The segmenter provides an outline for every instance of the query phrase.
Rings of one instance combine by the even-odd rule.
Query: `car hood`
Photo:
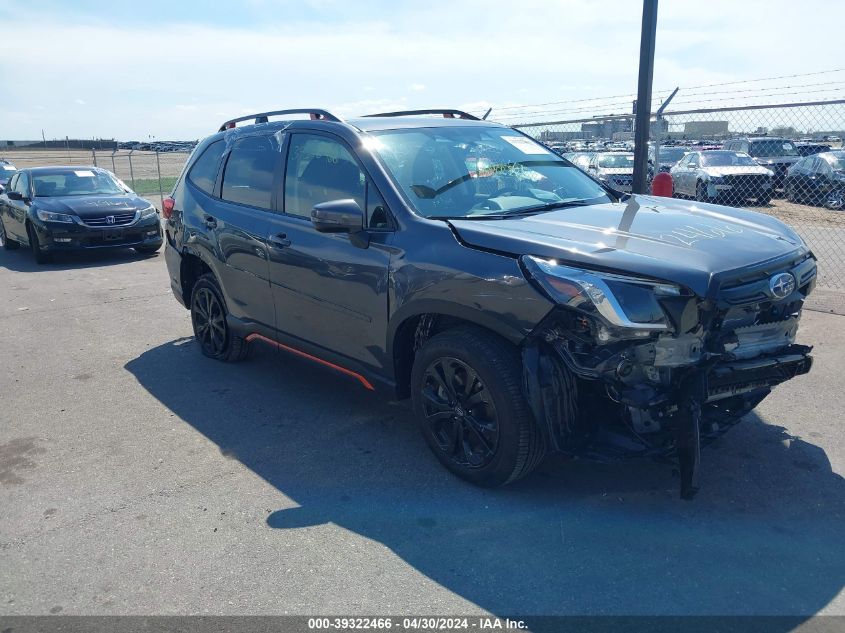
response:
[[[803,157],[797,156],[773,156],[769,157],[763,156],[755,156],[754,160],[761,164],[771,163],[772,164],[793,164],[801,159]]]
[[[465,245],[517,256],[527,254],[551,258],[573,265],[637,275],[674,282],[685,286],[700,296],[706,296],[717,276],[755,264],[799,254],[808,250],[799,236],[790,228],[773,217],[748,211],[710,204],[647,196],[632,196],[627,201],[561,209],[535,215],[498,220],[449,220],[451,226]]]
[[[770,175],[772,171],[762,166],[756,165],[754,166],[729,166],[707,167],[703,168],[704,172],[711,176],[717,177],[729,175]]]
[[[82,218],[91,217],[97,217],[114,213],[122,213],[135,211],[148,208],[151,203],[135,194],[123,194],[107,196],[98,195],[94,196],[78,196],[40,197],[36,199],[37,209],[59,213],[69,213],[77,215]]]
[[[599,167],[598,172],[602,175],[633,175],[633,168],[605,168]]]

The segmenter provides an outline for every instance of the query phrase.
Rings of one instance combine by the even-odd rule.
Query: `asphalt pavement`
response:
[[[845,317],[807,311],[798,340],[816,345],[813,371],[782,386],[749,417],[703,453],[702,490],[693,502],[680,501],[671,466],[650,462],[601,465],[552,457],[532,476],[504,490],[481,490],[453,478],[429,453],[405,404],[382,401],[352,381],[297,358],[261,348],[244,364],[223,364],[203,357],[191,337],[189,315],[170,294],[163,256],[143,257],[128,251],[77,256],[38,268],[28,252],[0,253],[0,615],[21,614],[702,614],[845,615],[845,505],[842,378],[845,368]]]

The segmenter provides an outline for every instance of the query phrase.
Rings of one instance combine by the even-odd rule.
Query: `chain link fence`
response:
[[[704,109],[666,112],[652,124],[649,158],[649,179],[662,170],[672,174],[674,197],[747,208],[774,216],[798,230],[819,258],[819,276],[813,304],[820,309],[845,312],[845,151],[842,140],[845,135],[845,99],[819,102]],[[634,161],[624,153],[633,151],[633,115],[611,115],[560,121],[515,125],[588,171],[618,188],[630,187]],[[628,173],[621,166],[630,164]]]
[[[28,147],[19,149],[9,148],[0,148],[0,160],[6,160],[19,169],[50,165],[62,165],[97,166],[113,172],[138,194],[146,197],[160,205],[163,198],[171,192],[189,155],[187,151],[174,151],[164,152],[131,150],[71,149],[36,149]]]

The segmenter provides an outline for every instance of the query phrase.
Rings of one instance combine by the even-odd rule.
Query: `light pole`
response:
[[[632,190],[636,193],[646,193],[647,181],[648,144],[650,133],[649,127],[651,112],[652,88],[656,31],[658,0],[643,0],[643,7],[638,84],[635,124],[634,173]]]

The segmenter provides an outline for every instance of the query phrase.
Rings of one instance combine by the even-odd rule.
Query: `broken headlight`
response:
[[[620,337],[618,333],[628,331],[624,338],[635,337],[645,337],[655,332],[670,330],[669,322],[658,300],[659,297],[678,297],[683,292],[679,285],[613,274],[582,270],[560,264],[555,260],[525,255],[521,260],[530,277],[557,303],[590,315],[599,317],[616,332],[616,336],[606,328],[600,326],[598,334],[600,340]]]

